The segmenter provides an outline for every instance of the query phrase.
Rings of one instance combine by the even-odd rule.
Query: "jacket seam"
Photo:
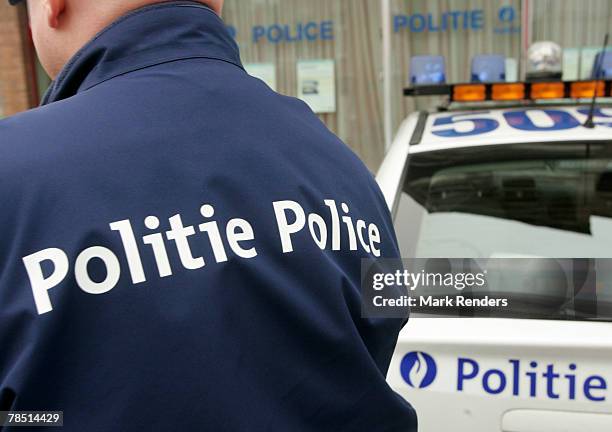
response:
[[[191,56],[174,58],[162,61],[158,61],[151,64],[144,65],[140,67],[121,72],[114,75],[106,78],[87,87],[82,89],[81,91],[86,91],[115,78],[146,69],[160,65],[180,61],[198,59],[206,59],[210,60],[219,61],[232,65],[244,72],[244,69],[233,62],[225,59],[212,56],[205,56],[200,55],[196,56]]]

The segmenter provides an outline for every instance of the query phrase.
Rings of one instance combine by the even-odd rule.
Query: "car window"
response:
[[[612,239],[612,155],[610,142],[592,142],[588,143],[548,143],[487,146],[475,149],[454,149],[441,151],[411,154],[395,221],[402,256],[420,258],[610,258]],[[598,270],[598,280],[612,280],[612,275],[606,266]],[[599,293],[598,303],[612,301],[612,294],[609,289]],[[603,261],[594,263],[602,267]]]

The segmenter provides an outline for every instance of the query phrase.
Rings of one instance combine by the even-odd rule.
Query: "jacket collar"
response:
[[[72,57],[52,84],[43,99],[42,105],[65,99],[110,79],[129,72],[162,63],[188,58],[211,58],[228,62],[242,68],[237,45],[216,13],[202,4],[192,1],[173,1],[159,3],[136,10],[120,18],[102,31]]]

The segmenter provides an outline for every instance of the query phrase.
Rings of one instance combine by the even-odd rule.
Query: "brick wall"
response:
[[[26,13],[23,9],[10,6],[7,1],[0,1],[0,117],[7,116],[29,108],[31,99],[30,88],[28,83],[26,54],[24,48],[24,32],[21,25],[20,14]]]

